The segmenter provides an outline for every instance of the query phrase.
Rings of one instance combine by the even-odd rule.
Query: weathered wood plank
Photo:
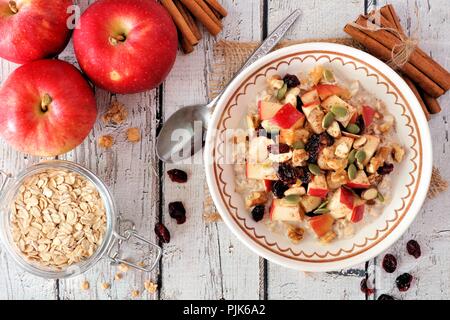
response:
[[[203,220],[204,183],[205,179],[203,165],[191,165],[175,166],[189,172],[189,181],[187,185],[176,185],[164,176],[164,189],[163,220],[172,233],[173,238],[170,244],[164,246],[165,252],[162,264],[162,299],[257,299],[259,295],[259,258],[244,247],[222,222],[206,224]],[[190,56],[179,56],[175,67],[164,88],[164,118],[182,106],[198,103],[206,103],[208,94],[207,88],[208,72],[210,67],[214,40],[205,34],[205,38]],[[256,0],[248,1],[228,1],[222,1],[230,13],[224,21],[225,29],[219,37],[233,40],[259,40],[261,36],[261,2]],[[183,225],[178,225],[168,216],[167,207],[169,202],[182,200],[187,210],[187,222]],[[166,166],[165,171],[174,167]]]

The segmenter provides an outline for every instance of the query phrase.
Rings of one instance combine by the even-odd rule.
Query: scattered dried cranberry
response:
[[[160,241],[164,243],[169,243],[170,241],[170,234],[167,228],[161,223],[157,223],[154,230]]]
[[[409,240],[407,244],[407,250],[409,254],[413,256],[417,259],[421,256],[421,250],[420,246],[417,241],[413,240]]]
[[[385,294],[383,294],[379,296],[377,300],[383,301],[384,300],[395,300],[392,296]]]
[[[301,96],[297,96],[296,101],[297,99],[297,105],[296,107],[298,111],[303,112],[302,108],[303,106],[303,102],[300,97]]]
[[[375,291],[375,289],[371,288],[368,287],[367,280],[365,277],[361,282],[360,284],[360,288],[363,293],[367,295],[370,295],[374,293]]]
[[[413,278],[409,273],[405,273],[397,277],[396,282],[397,288],[401,291],[403,292],[408,290],[410,287]]]
[[[254,221],[258,222],[262,220],[264,216],[265,212],[265,206],[263,205],[259,205],[254,207],[251,213],[254,220]]]
[[[171,202],[173,203],[169,203],[169,213],[171,217],[177,221],[177,224],[183,224],[186,220],[186,211],[184,206],[182,202]]]
[[[282,182],[281,181],[277,181],[272,184],[272,191],[275,197],[278,198],[283,198],[284,196],[284,192],[290,188]]]
[[[318,158],[320,151],[320,139],[321,141],[320,135],[316,134],[313,134],[305,145],[305,150],[308,151],[309,155],[308,163],[317,163]]]
[[[387,175],[391,173],[394,169],[394,166],[395,165],[386,163],[377,170],[378,174],[383,175]]]
[[[283,79],[284,83],[289,87],[287,88],[292,88],[296,87],[300,85],[300,82],[297,76],[288,74],[287,73]]]
[[[333,145],[335,141],[335,139],[326,132],[325,132],[321,134],[320,135],[320,139],[319,137],[320,144],[328,147],[329,146]]]
[[[268,146],[267,148],[269,153],[276,155],[279,154],[287,153],[291,150],[290,149],[289,145],[282,143],[278,143],[280,144],[273,144]]]
[[[168,174],[170,179],[174,182],[181,183],[186,183],[188,178],[187,177],[187,173],[181,170],[177,169],[173,169],[171,170],[170,170],[166,173]]]
[[[292,166],[288,164],[284,163],[281,163],[278,167],[277,175],[280,180],[286,184],[290,185],[291,184],[295,184],[297,180],[297,178],[298,170]]]
[[[392,273],[396,270],[397,266],[397,259],[391,254],[386,254],[382,262],[382,266],[384,270],[388,273]]]
[[[307,167],[297,167],[296,170],[297,174],[297,178],[301,180],[302,184],[307,184],[311,182],[312,177],[311,173]],[[307,190],[307,185],[306,188]]]

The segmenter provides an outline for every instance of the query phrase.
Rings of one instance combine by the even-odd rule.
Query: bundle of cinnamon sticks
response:
[[[222,31],[223,27],[221,20],[228,14],[226,9],[216,0],[161,0],[161,4],[165,7],[173,19],[178,30],[180,38],[180,44],[182,49],[185,54],[188,54],[194,51],[194,48],[202,38],[201,32],[197,24],[197,21],[201,23],[209,33],[215,36]]]
[[[376,11],[372,12],[367,15],[360,15],[356,21],[345,26],[344,31],[349,34],[352,38],[362,44],[372,54],[384,61],[391,61],[393,55],[397,54],[404,43],[408,39],[400,23],[400,21],[392,5],[387,5]],[[405,80],[417,97],[427,118],[430,119],[430,114],[440,113],[441,109],[437,99],[450,89],[450,73],[438,63],[422,50],[418,47],[414,47],[408,54],[408,60],[403,64],[396,66],[398,70],[402,73]],[[376,29],[368,28],[373,23],[378,22],[380,28]]]

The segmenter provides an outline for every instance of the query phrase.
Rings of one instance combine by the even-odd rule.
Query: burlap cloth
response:
[[[209,94],[211,98],[215,97],[242,66],[248,57],[252,54],[259,44],[258,42],[244,42],[220,41],[215,44],[213,51],[213,63],[211,66],[209,82]],[[296,44],[308,42],[329,42],[342,44],[354,47],[363,50],[365,49],[358,43],[349,38],[334,38],[330,39],[311,39],[299,41],[282,41],[274,50]],[[428,194],[430,200],[448,188],[448,183],[441,176],[438,168],[433,167],[433,171],[430,188]],[[221,219],[215,208],[206,183],[205,184],[204,218],[206,222],[214,222]]]

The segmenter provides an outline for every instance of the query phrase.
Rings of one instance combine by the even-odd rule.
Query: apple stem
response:
[[[18,10],[17,5],[15,1],[11,0],[10,2],[9,0],[9,7],[13,14],[19,13],[18,12]]]
[[[120,42],[124,42],[126,39],[127,38],[123,35],[119,35],[115,36],[110,36],[109,38],[109,42],[113,45],[115,46],[116,45]]]
[[[42,99],[41,104],[41,111],[43,112],[47,112],[48,110],[49,105],[51,104],[52,100],[51,96],[50,96],[47,92]]]

